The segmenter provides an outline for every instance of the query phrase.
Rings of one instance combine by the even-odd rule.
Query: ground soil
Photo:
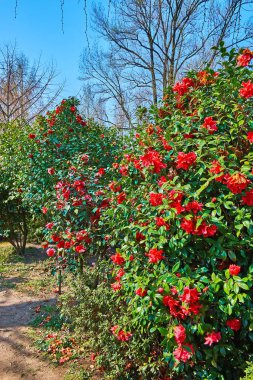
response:
[[[65,368],[61,367],[54,367],[43,359],[41,355],[32,345],[32,341],[28,338],[27,334],[29,322],[34,318],[36,307],[45,303],[54,302],[55,295],[43,294],[39,296],[32,296],[28,293],[17,291],[16,285],[21,282],[25,283],[26,279],[14,272],[9,271],[4,277],[0,275],[0,380],[17,380],[21,379],[30,380],[59,380],[64,379]],[[41,255],[37,251],[35,259],[31,253],[26,259],[28,265],[34,261],[41,260]]]

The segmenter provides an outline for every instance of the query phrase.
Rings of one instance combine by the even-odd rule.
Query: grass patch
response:
[[[17,263],[22,262],[24,261],[23,257],[20,256],[15,253],[15,250],[13,246],[9,243],[5,242],[1,242],[0,245],[0,265],[2,265],[10,263]]]

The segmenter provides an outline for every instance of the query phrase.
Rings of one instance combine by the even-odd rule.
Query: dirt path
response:
[[[3,284],[0,277],[0,380],[17,380],[21,379],[30,380],[59,380],[64,379],[64,374],[65,370],[62,368],[55,368],[42,359],[41,355],[36,352],[26,334],[28,329],[28,324],[35,315],[34,309],[38,306],[53,301],[53,296],[44,295],[41,297],[34,297],[22,292],[12,289],[10,285],[14,285],[20,281],[26,281],[18,276],[5,276]]]

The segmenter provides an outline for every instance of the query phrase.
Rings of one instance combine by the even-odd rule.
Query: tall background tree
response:
[[[26,56],[18,51],[16,46],[6,45],[0,49],[0,122],[5,123],[21,119],[29,122],[39,114],[44,112],[58,97],[62,89],[63,85],[56,82],[56,68],[52,65],[43,66],[40,60],[31,64]]]
[[[84,87],[89,86],[90,94],[93,99],[99,97],[107,111],[107,117],[117,123],[119,118],[114,115],[121,115],[121,126],[133,126],[133,116],[136,106],[143,105],[156,104],[163,95],[168,84],[173,84],[186,71],[192,68],[201,69],[204,63],[209,62],[214,66],[216,62],[216,51],[210,48],[224,41],[226,47],[239,46],[247,46],[252,43],[253,31],[253,1],[239,0],[149,0],[111,0],[108,6],[95,2],[91,22],[91,28],[96,31],[102,42],[100,46],[90,46],[85,50],[81,60],[81,77],[84,81]]]

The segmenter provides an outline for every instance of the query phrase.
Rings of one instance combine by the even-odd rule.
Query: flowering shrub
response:
[[[24,191],[24,201],[35,214],[43,216],[45,225],[43,246],[46,250],[49,257],[61,257],[65,266],[76,261],[82,262],[82,258],[89,253],[97,253],[100,248],[106,247],[106,241],[97,232],[97,227],[102,209],[106,208],[109,202],[104,195],[104,184],[108,179],[107,169],[117,157],[115,157],[120,145],[115,131],[98,125],[90,120],[85,122],[77,111],[78,101],[72,98],[62,101],[62,103],[44,117],[39,117],[34,127],[34,133],[30,133],[27,137],[30,142],[30,149],[26,156],[30,162],[28,169],[23,175]],[[49,243],[54,244],[55,248],[48,248]]]
[[[21,186],[22,182],[21,178],[21,174],[25,167],[27,162],[25,152],[26,146],[28,142],[26,137],[29,132],[30,127],[22,122],[10,122],[12,123],[1,124],[0,139],[0,236],[3,237],[11,243],[15,249],[16,253],[21,255],[24,254],[28,233],[32,226],[31,220],[31,215],[28,208],[23,204],[22,199],[23,192]]]
[[[104,221],[107,225],[111,245],[116,247],[116,253],[111,258],[114,268],[115,282],[112,286],[116,303],[123,303],[127,310],[124,316],[119,315],[116,326],[111,326],[111,333],[115,340],[126,346],[139,336],[154,337],[153,346],[146,361],[150,363],[157,363],[157,378],[164,379],[239,379],[243,372],[246,360],[252,359],[253,330],[252,297],[253,261],[252,257],[253,155],[252,143],[253,127],[253,74],[250,65],[253,53],[246,49],[238,56],[233,49],[229,54],[221,47],[222,60],[216,72],[209,68],[200,72],[190,72],[187,77],[168,90],[161,107],[152,109],[149,124],[142,125],[136,136],[136,143],[125,155],[121,163],[113,166],[114,178],[120,173],[121,177],[110,185],[110,208],[104,212]],[[131,370],[140,368],[141,363],[132,358]]]

